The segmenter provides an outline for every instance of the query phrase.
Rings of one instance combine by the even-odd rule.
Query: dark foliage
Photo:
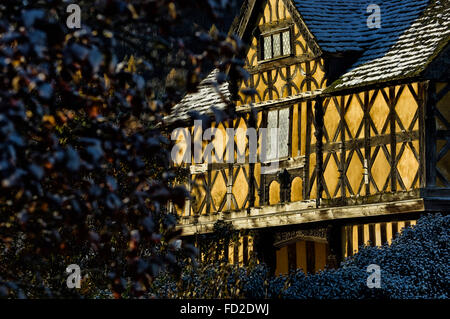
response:
[[[223,262],[227,260],[228,256],[225,256],[225,253],[230,245],[237,243],[239,239],[239,231],[234,229],[231,223],[220,220],[214,224],[214,226],[212,234],[208,234],[196,235],[196,246],[199,250],[199,253],[203,255],[207,259],[209,263]]]
[[[272,277],[265,265],[261,264],[245,268],[222,264],[207,264],[199,269],[186,267],[180,281],[172,280],[169,276],[159,277],[154,286],[155,294],[163,297],[194,298],[276,298],[299,299],[365,299],[369,298],[386,299],[414,299],[418,298],[433,299],[450,297],[450,232],[450,216],[443,216],[437,213],[420,218],[417,225],[404,229],[401,235],[395,238],[391,244],[380,247],[361,247],[358,253],[348,259],[337,269],[328,269],[306,277],[302,271],[293,272],[284,276]],[[381,288],[368,288],[367,283],[368,275],[367,266],[375,264],[381,267]]]
[[[172,1],[160,0],[122,1],[116,0],[78,1],[83,13],[82,29],[76,30],[66,28],[66,3],[58,0],[32,1],[5,0],[0,3],[0,277],[0,295],[11,297],[91,296],[101,290],[109,289],[117,298],[126,292],[128,296],[140,296],[148,290],[154,277],[162,270],[177,271],[174,243],[179,233],[175,229],[176,217],[166,213],[165,208],[168,200],[182,206],[187,192],[171,185],[176,173],[170,168],[170,142],[157,128],[163,116],[179,99],[182,93],[195,87],[208,64],[235,75],[242,62],[235,58],[244,48],[239,41],[219,32],[212,34],[198,33],[195,50],[186,45],[184,37],[175,32],[183,21],[183,11],[189,9],[216,19],[224,1]],[[81,268],[83,277],[82,290],[66,288],[66,266],[77,263]],[[168,67],[185,70],[184,81],[161,92],[155,88],[164,80]],[[136,54],[136,70],[119,61],[115,53],[125,45]],[[191,257],[195,249],[187,244],[182,250]]]

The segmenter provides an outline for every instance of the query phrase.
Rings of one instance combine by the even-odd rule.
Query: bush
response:
[[[404,299],[422,298],[433,299],[449,297],[449,231],[450,217],[439,214],[430,214],[419,219],[417,225],[404,229],[401,235],[396,237],[391,244],[380,247],[362,247],[357,254],[346,259],[338,269],[328,269],[306,277],[302,271],[292,272],[288,275],[272,277],[264,264],[255,265],[245,268],[223,264],[207,264],[198,268],[187,267],[179,281],[175,281],[167,276],[158,278],[154,284],[154,295],[167,298],[266,298],[307,299],[352,299],[381,298]],[[368,274],[367,266],[371,264],[379,265],[381,269],[381,288],[368,288],[367,283]]]
[[[176,230],[176,216],[168,213],[166,208],[169,202],[182,207],[188,194],[184,188],[176,187],[178,174],[171,164],[169,132],[163,131],[164,118],[185,92],[196,87],[204,74],[214,65],[220,70],[219,78],[236,83],[246,74],[242,71],[244,46],[237,38],[218,31],[209,33],[199,27],[190,27],[192,13],[215,22],[223,6],[215,1],[172,0],[168,1],[80,0],[76,2],[82,9],[82,29],[70,29],[66,24],[68,2],[59,0],[1,0],[0,8],[0,297],[19,298],[66,297],[88,297],[107,290],[117,297],[127,294],[133,297],[142,295],[160,270],[179,271],[175,268],[176,240],[180,232]],[[83,278],[80,290],[67,288],[66,266],[78,264]],[[164,79],[171,68],[183,75],[180,81],[164,87]],[[196,249],[185,245],[181,250],[192,257]],[[137,58],[123,60],[124,53]],[[232,106],[232,102],[225,96],[222,101]]]

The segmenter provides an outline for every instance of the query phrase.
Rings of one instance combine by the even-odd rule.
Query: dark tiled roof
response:
[[[369,47],[376,41],[381,40],[392,44],[409,26],[420,14],[427,5],[430,0],[313,0],[294,0],[295,5],[306,24],[315,37],[322,50],[328,52],[363,51]],[[380,8],[381,24],[381,28],[369,28],[366,21],[373,11],[367,12],[367,8],[372,4],[377,4]]]
[[[450,0],[293,0],[295,5],[307,26],[314,36],[322,51],[332,54],[340,53],[345,57],[345,52],[359,52],[360,56],[356,62],[324,91],[329,91],[361,86],[373,83],[400,79],[420,74],[437,54],[448,44],[450,37]],[[197,93],[188,94],[174,110],[172,117],[187,117],[187,110],[195,110],[203,114],[211,105],[221,109],[225,107],[212,83],[217,71],[213,71],[201,85]],[[371,13],[366,11],[369,4],[378,4],[381,10],[381,28],[368,28],[367,19]],[[227,85],[222,84],[219,88],[221,92],[229,96]]]
[[[432,59],[448,44],[450,37],[450,0],[430,0],[430,5],[423,7],[423,0],[406,1],[386,0],[382,3],[390,3],[389,15],[384,16],[382,8],[382,23],[377,35],[369,44],[355,64],[335,82],[331,85],[330,89],[338,89],[359,86],[367,84],[410,77],[421,73]],[[420,9],[422,14],[417,13]]]
[[[219,72],[216,68],[199,84],[197,92],[187,94],[171,111],[171,114],[165,118],[165,122],[171,123],[177,120],[183,121],[189,119],[189,112],[194,111],[203,114],[208,114],[212,113],[212,107],[223,111],[226,107],[226,105],[223,101],[222,95],[229,100],[230,94],[227,82],[218,85],[216,78]]]

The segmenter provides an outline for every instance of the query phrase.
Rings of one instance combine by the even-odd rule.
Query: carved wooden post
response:
[[[436,83],[430,80],[427,84],[427,90],[426,109],[425,113],[426,119],[425,118],[426,138],[425,150],[426,156],[426,179],[427,187],[436,187],[436,168],[435,168],[437,160],[436,159],[436,121],[435,117],[436,91]]]
[[[280,192],[281,194],[280,199],[282,203],[289,201],[289,197],[288,197],[290,185],[290,176],[289,172],[285,169],[277,175],[280,182]]]
[[[395,100],[395,87],[389,87],[389,106],[390,112],[389,117],[390,123],[390,127],[391,159],[390,163],[391,167],[391,171],[390,175],[391,179],[391,191],[396,193],[397,187],[397,164],[396,160],[397,154],[396,128],[396,112],[395,107],[396,109]]]
[[[320,206],[322,196],[323,188],[323,154],[323,124],[324,126],[323,117],[323,113],[322,100],[319,96],[315,101],[315,120],[316,128],[315,132],[316,142],[316,176],[317,190],[316,203],[316,207]]]
[[[248,143],[247,144],[249,148],[249,201],[249,205],[247,210],[249,214],[250,213],[250,209],[255,206],[255,164],[252,158],[255,159],[257,158],[256,154],[252,155],[250,151],[251,149],[249,145],[250,143],[250,135],[247,135],[248,139]],[[253,112],[253,108],[249,115],[248,128],[249,129],[256,129],[257,124],[256,123],[257,113]]]
[[[331,268],[338,268],[341,260],[342,262],[342,251],[341,240],[342,236],[341,229],[341,225],[337,224],[338,223],[333,223],[327,227],[327,235],[326,233],[328,244],[328,248],[327,265]]]

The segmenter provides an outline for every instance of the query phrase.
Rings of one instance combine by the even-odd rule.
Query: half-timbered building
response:
[[[255,230],[259,237],[243,236],[227,253],[231,262],[244,264],[252,252],[275,269],[276,273],[285,273],[291,268],[301,268],[306,272],[314,272],[355,253],[362,244],[379,245],[389,243],[402,228],[412,224],[425,212],[450,211],[450,94],[449,73],[450,5],[447,0],[246,0],[230,31],[238,35],[248,46],[245,68],[251,76],[240,84],[240,89],[256,88],[256,95],[239,94],[235,109],[238,115],[235,119],[220,123],[213,122],[211,126],[225,133],[227,128],[278,128],[277,151],[278,168],[261,172],[269,162],[252,163],[249,159],[249,135],[239,134],[234,137],[233,156],[245,159],[229,163],[219,161],[229,149],[223,146],[229,141],[213,139],[214,155],[209,161],[194,159],[187,166],[190,172],[188,186],[191,196],[184,209],[177,209],[180,219],[180,226],[185,236],[211,232],[217,220],[229,221],[238,230]],[[197,92],[186,95],[166,119],[168,123],[185,123],[176,138],[181,143],[189,132],[194,140],[202,140],[202,130],[196,131],[188,115],[191,110],[207,115],[212,114],[211,107],[226,108],[222,97],[231,97],[228,84],[215,85],[216,69],[200,85]],[[367,8],[374,3],[379,5],[379,26],[370,25],[370,15],[376,13]],[[255,121],[250,120],[251,107],[258,113]],[[190,145],[185,140],[184,147],[179,153],[180,159]],[[265,146],[258,142],[258,154]]]

